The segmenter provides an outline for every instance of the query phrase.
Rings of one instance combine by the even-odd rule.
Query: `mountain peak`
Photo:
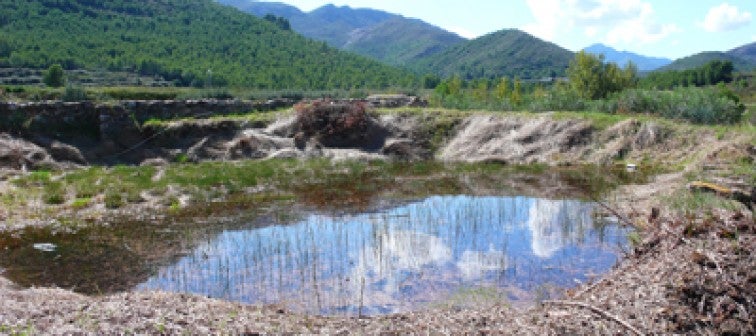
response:
[[[517,77],[527,80],[536,80],[544,77],[563,76],[571,59],[575,56],[572,52],[557,45],[540,39],[518,29],[504,29],[457,45],[439,54],[422,61],[415,65],[417,71],[435,73],[444,76],[459,75],[466,79],[482,78]]]
[[[640,71],[652,71],[672,63],[672,59],[646,56],[627,51],[619,51],[609,46],[600,43],[596,43],[582,50],[588,53],[597,55],[602,53],[605,57],[605,61],[615,63],[621,66],[625,66],[628,62],[632,62],[637,66]]]
[[[327,4],[306,13],[300,11],[298,16],[294,6],[279,4],[273,7],[267,2],[252,2],[241,0],[217,0],[258,16],[271,14],[288,19],[294,31],[307,37],[325,42],[335,47],[350,51],[394,65],[404,65],[417,59],[435,54],[465,40],[457,35],[417,19],[413,19],[379,10],[366,8],[357,8]]]

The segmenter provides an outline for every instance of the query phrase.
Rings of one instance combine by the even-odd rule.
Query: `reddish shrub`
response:
[[[364,142],[368,136],[371,120],[365,104],[361,102],[343,103],[333,103],[325,101],[317,101],[309,104],[301,103],[296,105],[298,138],[305,139],[315,138],[325,146],[347,146]]]

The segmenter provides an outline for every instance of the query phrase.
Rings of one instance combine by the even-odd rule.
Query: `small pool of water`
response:
[[[295,311],[319,314],[386,314],[442,305],[473,304],[478,300],[505,300],[514,305],[528,305],[603,273],[616,263],[620,250],[626,243],[626,230],[614,224],[593,221],[594,204],[574,200],[556,200],[522,197],[435,196],[419,201],[380,211],[348,215],[309,214],[288,224],[260,227],[259,223],[222,232],[197,245],[191,252],[169,265],[161,267],[147,280],[136,286],[137,290],[160,290],[192,293],[248,303],[277,303]]]

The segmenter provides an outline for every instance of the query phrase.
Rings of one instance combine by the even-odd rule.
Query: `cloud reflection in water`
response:
[[[543,283],[565,286],[573,285],[573,279],[584,279],[587,273],[599,273],[609,268],[616,260],[615,245],[624,243],[624,232],[618,227],[594,227],[590,216],[592,205],[580,202],[513,197],[438,196],[381,212],[335,217],[313,213],[304,220],[288,225],[223,232],[174,264],[163,268],[137,288],[187,292],[251,303],[284,303],[291,309],[307,312],[328,314],[355,313],[363,306],[363,312],[369,314],[388,313],[416,309],[433,302],[442,301],[464,289],[484,287],[501,289],[516,288],[518,292],[532,291]]]

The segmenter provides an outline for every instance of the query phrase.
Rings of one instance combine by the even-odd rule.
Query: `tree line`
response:
[[[713,60],[698,68],[681,71],[671,71],[653,72],[643,79],[642,86],[646,88],[667,89],[671,89],[675,87],[682,87],[695,86],[699,87],[704,86],[715,85],[719,83],[729,83],[733,81],[734,64],[728,60]]]

